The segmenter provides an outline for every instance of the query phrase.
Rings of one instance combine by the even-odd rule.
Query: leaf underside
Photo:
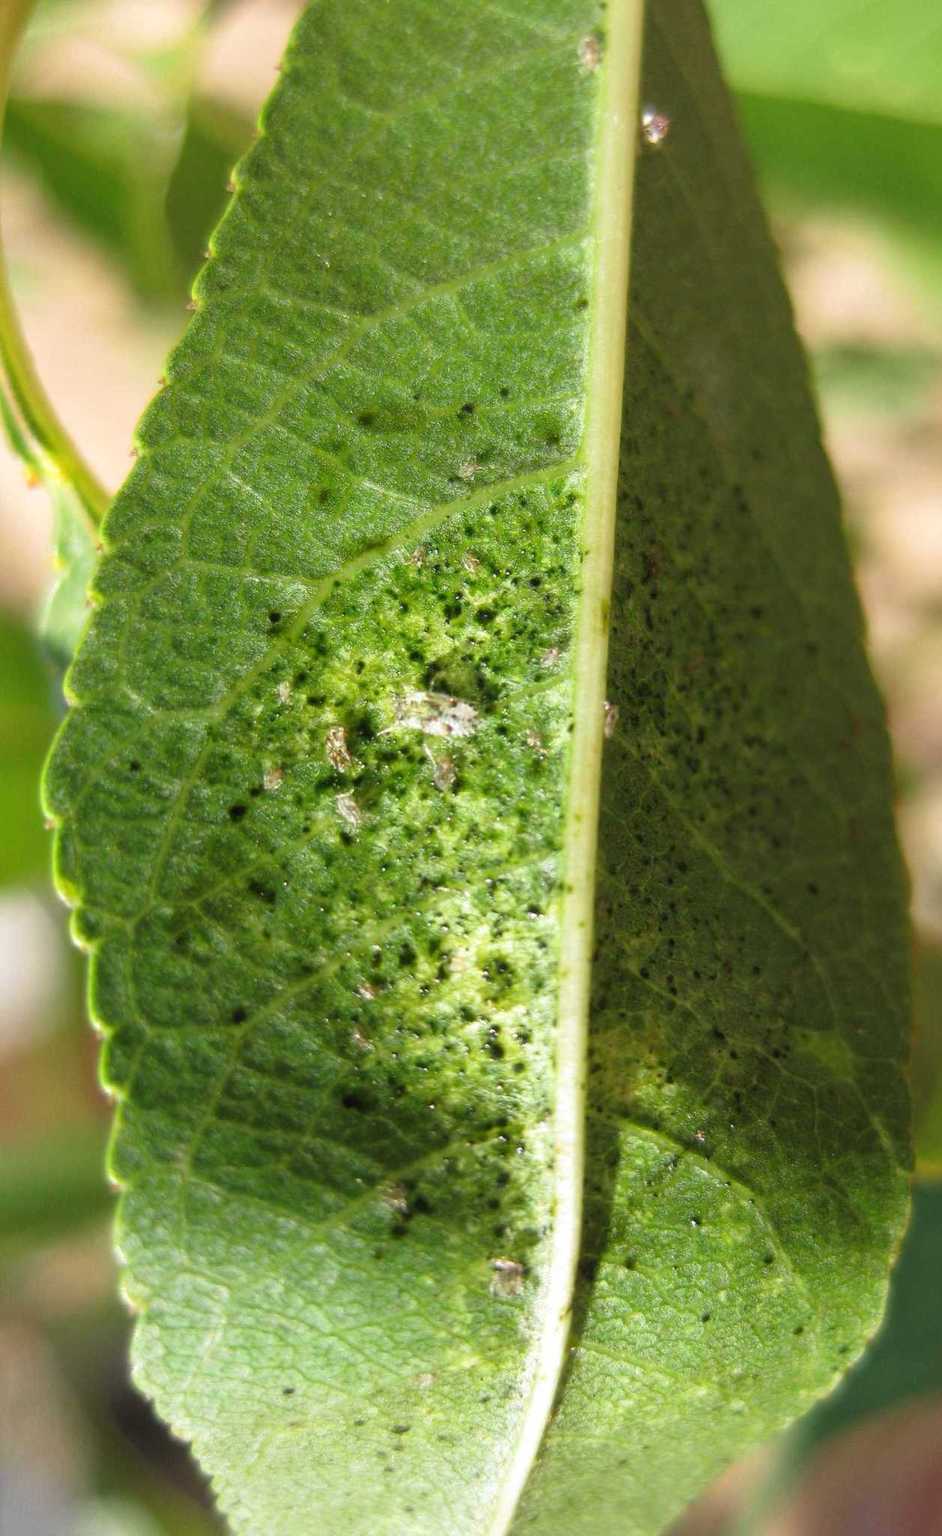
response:
[[[594,280],[593,181],[605,70],[606,13],[590,0],[473,0],[455,9],[426,0],[320,0],[306,11],[198,288],[198,311],[139,432],[140,461],[107,517],[91,629],[69,676],[73,706],[46,775],[46,803],[57,821],[57,876],[92,956],[91,1009],[106,1034],[104,1074],[120,1103],[111,1167],[124,1189],[117,1228],[136,1325],[136,1378],[207,1467],[234,1531],[296,1536],[316,1507],[319,1531],[493,1536],[529,1397],[552,1256],[554,1071],[563,897],[587,872],[563,867],[570,733],[582,703],[573,659],[588,497],[589,325],[606,296]],[[906,1207],[905,934],[882,713],[867,669],[836,504],[790,316],[697,2],[661,0],[647,19],[642,99],[671,118],[665,142],[638,148],[608,687],[619,715],[604,757],[587,1107],[586,1223],[561,1390],[512,1531],[655,1533],[726,1460],[784,1423],[836,1379],[875,1328]]]

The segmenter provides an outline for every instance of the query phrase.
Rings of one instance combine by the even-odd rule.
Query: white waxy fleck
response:
[[[327,731],[325,741],[325,753],[329,763],[337,772],[345,773],[352,767],[353,761],[347,745],[346,732],[344,726],[333,726]]]
[[[374,1049],[372,1041],[356,1026],[352,1032],[352,1042],[357,1049],[363,1052],[371,1051]]]
[[[456,780],[456,766],[453,758],[449,756],[436,757],[432,750],[426,744],[424,751],[432,766],[433,782],[438,790],[446,791],[453,787]]]
[[[358,830],[362,823],[363,817],[353,795],[348,793],[337,795],[334,803],[338,814],[344,822],[354,830]]]
[[[605,699],[603,708],[604,712],[603,719],[603,734],[606,739],[612,739],[618,724],[619,716],[619,709],[617,705]]]
[[[641,130],[644,141],[651,147],[659,147],[668,136],[671,126],[671,120],[668,115],[657,110],[654,106],[647,105],[642,109],[641,122]]]
[[[593,73],[598,67],[601,60],[601,46],[598,37],[592,33],[583,38],[579,45],[579,60],[584,70],[589,73]]]
[[[263,787],[266,792],[272,792],[277,790],[283,782],[285,776],[284,771],[281,767],[276,766],[265,771],[263,775]]]
[[[491,1283],[491,1291],[496,1297],[513,1297],[519,1295],[523,1287],[524,1267],[517,1261],[502,1256],[491,1260],[491,1268],[493,1272]]]
[[[398,1181],[384,1186],[381,1192],[381,1199],[388,1209],[400,1215],[407,1215],[409,1210],[407,1192],[404,1185]]]
[[[447,737],[464,737],[472,735],[478,724],[477,712],[472,705],[453,696],[441,693],[411,690],[395,702],[396,724],[406,728],[419,730],[428,735]]]
[[[291,697],[292,691],[290,683],[283,681],[278,684],[276,692],[279,700],[282,704],[288,703]]]

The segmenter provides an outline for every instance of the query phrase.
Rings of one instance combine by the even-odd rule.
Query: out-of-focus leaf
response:
[[[834,1393],[796,1426],[796,1436],[806,1451],[863,1418],[882,1411],[905,1399],[942,1390],[942,1307],[940,1303],[940,1278],[942,1274],[942,1183],[917,1183],[914,1193],[912,1221],[892,1280],[887,1315],[873,1345]]]
[[[768,196],[776,204],[786,200],[800,210],[811,206],[862,214],[879,221],[898,243],[900,256],[937,290],[942,276],[942,122],[917,122],[815,102],[767,96],[748,91],[739,95],[740,113],[750,148]]]
[[[177,124],[166,114],[161,118],[83,102],[14,98],[8,103],[5,142],[19,163],[39,176],[46,190],[67,216],[117,258],[140,295],[150,301],[175,300],[184,294],[204,257],[208,236],[223,211],[231,169],[250,143],[254,126],[245,115],[220,102],[195,95],[188,103],[184,122]]]
[[[160,1526],[146,1510],[130,1500],[110,1498],[91,1501],[79,1511],[73,1536],[163,1536]]]
[[[218,213],[228,170],[245,143],[244,133],[237,134],[231,150],[220,147],[217,154],[229,162],[221,175],[209,175],[205,185],[196,174],[186,178],[189,222],[201,228],[203,239],[197,254],[186,241],[181,257],[167,214],[167,194],[188,125],[196,114],[213,140],[225,114],[194,110],[191,100],[194,72],[207,27],[217,8],[210,5],[201,12],[181,11],[179,23],[156,46],[136,47],[127,39],[117,46],[116,58],[140,77],[144,102],[42,95],[42,51],[50,39],[58,41],[75,21],[40,7],[23,47],[37,66],[9,101],[6,142],[20,162],[38,174],[55,203],[121,262],[140,295],[152,301],[178,298],[186,288],[205,245],[205,236]]]
[[[764,185],[773,202],[798,199],[800,203],[861,212],[878,221],[893,238],[893,249],[934,294],[942,284],[942,94],[938,84],[942,65],[942,14],[935,0],[902,0],[888,8],[862,0],[800,0],[786,7],[769,6],[765,0],[710,0],[721,53],[738,95],[747,138]]]
[[[937,0],[893,0],[892,5],[876,4],[871,0],[792,0],[786,5],[775,5],[766,0],[709,0],[721,57],[736,89],[873,111],[887,116],[942,124],[942,13]]]
[[[881,1329],[870,1348],[830,1396],[817,1405],[780,1440],[764,1477],[751,1489],[745,1506],[716,1530],[716,1536],[764,1536],[774,1514],[791,1495],[819,1450],[832,1438],[903,1403],[942,1392],[942,1307],[938,1304],[942,1266],[942,1183],[926,1181],[915,1186],[912,1219],[891,1284],[889,1303]]]
[[[89,614],[87,594],[98,553],[95,535],[76,496],[69,486],[49,479],[46,486],[54,504],[54,558],[57,574],[41,618],[40,632],[44,647],[61,673],[69,665]]]
[[[250,143],[254,127],[246,117],[223,104],[196,96],[190,103],[184,136],[167,191],[166,214],[179,268],[189,276],[195,273],[204,258],[208,238],[223,209],[232,168]]]
[[[813,358],[815,380],[825,408],[855,408],[896,414],[927,407],[942,378],[942,355],[931,347],[887,347],[860,343],[819,348]]]
[[[914,975],[914,1002],[916,1026],[915,1047],[912,1072],[917,1155],[921,1171],[942,1178],[942,948],[925,944],[917,953]]]
[[[35,639],[24,626],[6,614],[0,614],[0,886],[30,880],[45,869],[49,855],[49,840],[43,828],[38,793],[39,773],[55,726],[50,676],[42,661]]]
[[[53,1136],[44,1135],[28,1142],[0,1149],[0,1246],[4,1251],[52,1240],[107,1214],[112,1202],[103,1174],[105,1150],[105,1129],[97,1124],[72,1127]]]
[[[149,300],[178,296],[186,281],[172,244],[164,212],[164,193],[177,156],[180,135],[158,117],[72,101],[41,100],[19,97],[9,101],[5,140],[18,159],[38,173],[48,192],[67,214],[120,259],[135,287]]]
[[[97,525],[109,497],[59,419],[41,384],[20,326],[4,262],[0,252],[0,420],[9,443],[32,477],[46,485],[55,499],[61,486],[67,486],[80,516],[91,526]],[[32,8],[32,0],[6,0],[0,7],[0,125],[4,130],[12,60],[20,35]]]
[[[39,636],[43,646],[60,675],[70,663],[88,615],[87,590],[98,552],[95,531],[86,504],[75,487],[67,481],[44,448],[31,438],[12,401],[3,390],[4,380],[0,377],[0,419],[9,445],[37,484],[41,483],[49,496],[53,507],[53,556],[56,573],[39,622]],[[0,305],[0,330],[13,319],[13,338],[19,335],[11,310],[3,313]]]

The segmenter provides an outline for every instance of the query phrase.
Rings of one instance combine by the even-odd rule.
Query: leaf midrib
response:
[[[596,863],[608,641],[608,609],[613,581],[614,543],[626,339],[631,218],[643,6],[640,0],[617,0],[608,9],[593,158],[596,169],[592,198],[592,266],[585,424],[581,454],[587,485],[576,554],[582,556],[572,675],[574,705],[563,835],[560,953],[553,1132],[553,1215],[547,1277],[538,1309],[543,1326],[532,1351],[528,1400],[486,1536],[506,1536],[543,1440],[565,1365],[581,1236],[585,1155],[586,1077]]]

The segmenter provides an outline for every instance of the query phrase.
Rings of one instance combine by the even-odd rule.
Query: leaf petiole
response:
[[[111,498],[71,438],[42,385],[18,319],[0,241],[0,393],[3,397],[2,421],[11,446],[25,464],[29,475],[40,478],[54,496],[65,484],[74,491],[91,526],[98,526]],[[11,0],[0,12],[0,147],[13,57],[36,0]]]

